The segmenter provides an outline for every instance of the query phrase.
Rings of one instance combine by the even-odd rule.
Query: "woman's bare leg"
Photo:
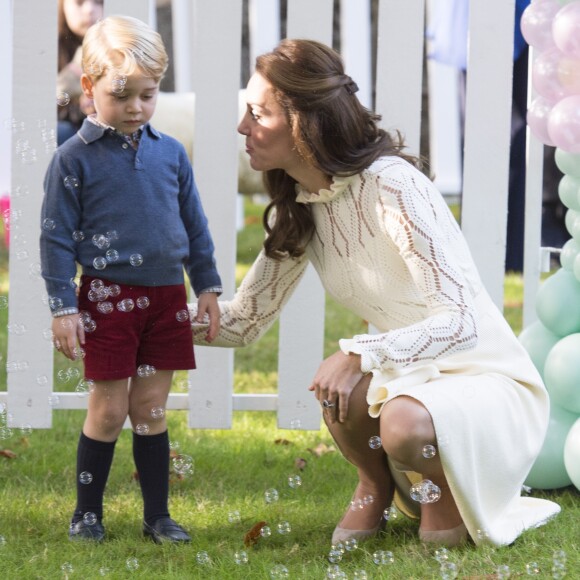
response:
[[[369,439],[374,436],[379,436],[380,421],[369,416],[366,398],[370,377],[364,377],[353,390],[350,397],[347,420],[342,423],[329,421],[329,412],[324,410],[323,415],[329,431],[345,458],[357,468],[359,482],[354,494],[353,500],[361,500],[366,496],[372,496],[375,500],[360,510],[348,509],[338,526],[354,530],[365,530],[375,528],[380,520],[384,509],[391,504],[394,488],[385,453],[382,448],[372,449],[369,445]]]
[[[433,504],[421,504],[421,530],[427,531],[446,530],[454,528],[462,523],[462,519],[448,485],[438,453],[432,458],[423,457],[423,449],[425,445],[437,446],[435,431],[430,414],[420,402],[410,397],[400,396],[386,404],[381,414],[380,421],[383,446],[394,464],[404,470],[409,470],[422,474],[424,479],[429,479],[441,489],[441,499]]]

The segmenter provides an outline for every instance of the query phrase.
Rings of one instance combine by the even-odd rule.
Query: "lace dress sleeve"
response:
[[[298,259],[289,259],[278,261],[268,258],[262,250],[231,301],[219,301],[221,330],[211,346],[234,347],[245,346],[258,340],[271,326],[290,297],[305,272],[308,261],[305,255]],[[204,337],[207,331],[207,324],[196,324],[197,304],[189,304],[195,344],[207,344]]]
[[[475,348],[477,341],[477,329],[474,306],[470,290],[454,250],[466,251],[465,241],[445,202],[429,180],[410,167],[393,175],[381,176],[377,184],[380,189],[378,207],[384,235],[389,235],[397,247],[402,262],[401,267],[406,268],[414,285],[423,299],[421,304],[417,304],[418,321],[407,326],[390,330],[381,334],[364,334],[340,341],[341,350],[361,355],[361,370],[368,373],[374,369],[408,371],[443,357]],[[409,301],[409,296],[399,296],[401,301]]]

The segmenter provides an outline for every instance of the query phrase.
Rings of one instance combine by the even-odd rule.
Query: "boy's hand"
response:
[[[77,343],[77,339],[82,347],[85,343],[85,336],[84,329],[79,320],[79,313],[71,315],[53,318],[52,325],[52,329],[54,345],[57,351],[62,352],[68,359],[75,361],[78,357],[78,353],[76,349]]]
[[[207,319],[209,319],[209,326],[205,338],[205,339],[209,344],[214,340],[218,333],[220,328],[220,312],[216,293],[207,292],[199,294],[197,309],[197,315],[195,319],[196,323],[207,323]]]

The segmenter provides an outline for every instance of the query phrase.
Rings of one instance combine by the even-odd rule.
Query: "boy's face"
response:
[[[149,121],[154,113],[159,89],[159,82],[149,77],[138,74],[122,77],[110,71],[93,83],[85,73],[81,78],[81,84],[84,94],[93,100],[98,121],[114,128],[124,134],[130,134]]]

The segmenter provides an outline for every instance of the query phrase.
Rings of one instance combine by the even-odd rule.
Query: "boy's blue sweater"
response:
[[[80,264],[84,274],[130,285],[156,286],[181,284],[184,280],[183,271],[185,267],[196,295],[208,288],[221,285],[214,258],[214,245],[210,235],[189,160],[183,147],[177,140],[158,132],[148,124],[144,128],[136,151],[118,135],[85,119],[80,131],[57,149],[45,176],[40,245],[42,273],[50,298],[59,298],[58,308],[77,306],[75,287],[71,282],[76,275],[76,263]],[[102,270],[96,258],[107,265]]]

